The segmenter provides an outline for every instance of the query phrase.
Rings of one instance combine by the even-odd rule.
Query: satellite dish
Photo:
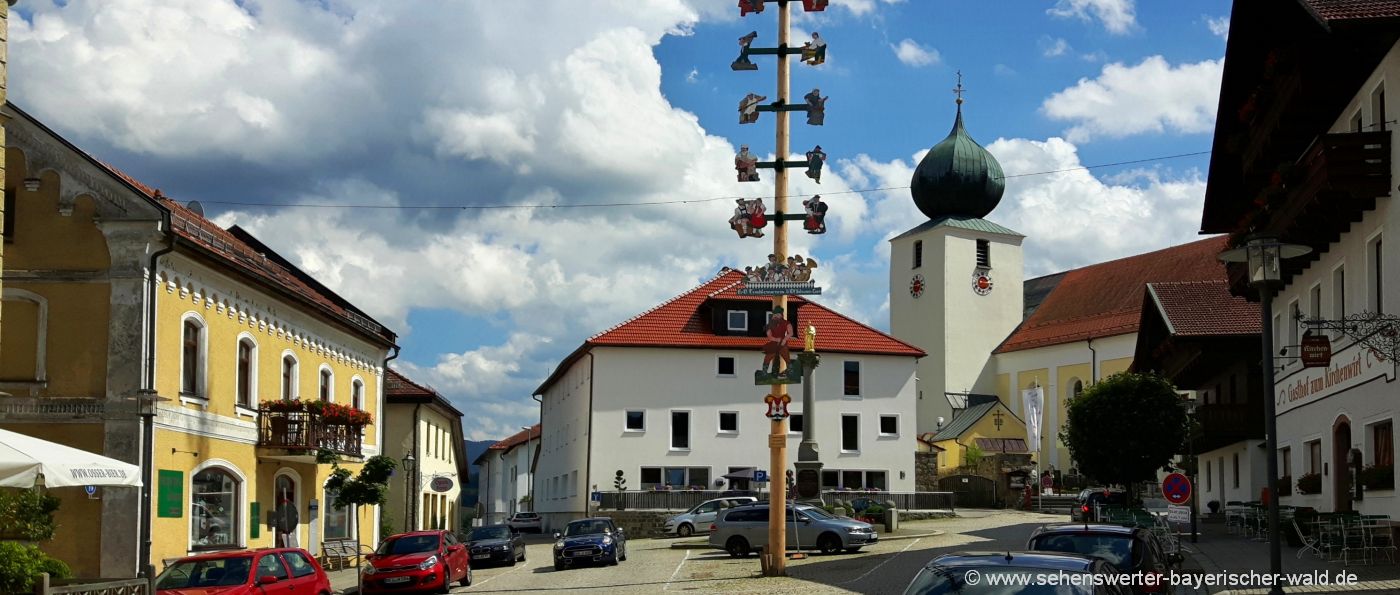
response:
[[[193,212],[201,217],[205,216],[204,215],[204,211],[202,206],[197,200],[193,200],[188,203],[187,208]]]

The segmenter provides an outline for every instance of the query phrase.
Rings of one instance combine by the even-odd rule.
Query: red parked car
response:
[[[384,540],[374,554],[366,557],[367,564],[363,572],[362,589],[365,594],[399,591],[428,591],[438,593],[447,593],[455,581],[463,586],[470,586],[472,579],[469,551],[450,531],[435,530],[396,534]]]
[[[218,552],[182,558],[169,565],[156,579],[157,595],[299,595],[331,595],[332,591],[328,577],[315,558],[299,547]]]

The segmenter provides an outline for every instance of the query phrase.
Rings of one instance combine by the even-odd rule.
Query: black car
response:
[[[565,532],[555,532],[556,542],[553,549],[554,569],[559,570],[585,562],[600,562],[613,565],[626,560],[626,538],[622,529],[617,527],[610,518],[600,517],[572,521],[566,527]]]
[[[1122,587],[1103,580],[1104,586],[1093,586],[1093,579],[1089,575],[1113,575],[1118,571],[1101,559],[1088,556],[1041,552],[1003,552],[961,552],[943,555],[926,564],[904,591],[905,595],[940,595],[947,594],[970,595],[988,594],[1005,595],[1013,594],[1080,595],[1123,595],[1128,592]],[[1038,578],[1053,577],[1058,584],[1035,584]]]
[[[1026,547],[1031,551],[1069,553],[1091,556],[1102,559],[1124,573],[1160,575],[1155,584],[1163,586],[1169,584],[1167,576],[1174,567],[1179,567],[1182,560],[1179,554],[1167,554],[1154,534],[1149,529],[1117,525],[1081,523],[1064,523],[1039,527],[1033,532]],[[1143,581],[1136,587],[1135,592],[1162,592],[1163,588],[1155,588]]]
[[[1101,516],[1103,508],[1112,507],[1126,507],[1128,503],[1127,494],[1121,491],[1107,488],[1089,488],[1080,492],[1071,511],[1070,522],[1097,522],[1103,520]]]
[[[505,563],[512,566],[517,562],[524,562],[526,558],[526,548],[522,535],[507,525],[502,524],[478,527],[473,529],[467,540],[472,566],[497,562]]]

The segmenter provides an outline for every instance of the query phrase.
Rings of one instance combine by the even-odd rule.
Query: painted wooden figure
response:
[[[824,105],[828,97],[821,97],[819,88],[815,88],[803,97],[806,102],[807,120],[807,124],[820,126],[824,124]]]
[[[808,165],[806,173],[807,177],[814,179],[815,183],[820,183],[821,172],[827,156],[818,144],[810,151],[805,154],[808,162]]]
[[[812,32],[812,40],[804,43],[801,49],[801,59],[803,62],[813,66],[823,64],[825,60],[826,52],[826,42],[820,37],[819,33]]]
[[[754,93],[749,93],[746,97],[742,99],[739,108],[740,115],[739,124],[749,124],[757,121],[760,114],[757,109],[761,103],[768,98]]]
[[[756,182],[760,180],[757,170],[758,158],[750,152],[747,145],[741,145],[740,152],[736,154],[734,162],[737,173],[737,181],[742,182]]]
[[[808,12],[819,12],[824,11],[829,3],[829,0],[802,0],[804,10]]]
[[[749,51],[751,43],[756,39],[758,35],[756,31],[752,31],[737,40],[741,48],[741,52],[739,56],[731,65],[731,69],[736,71],[757,70],[758,66],[749,59]]]
[[[765,0],[738,0],[738,6],[741,11],[741,17],[751,13],[763,13]]]
[[[736,199],[737,204],[733,215],[729,220],[730,225],[740,238],[749,237],[764,237],[763,229],[766,225],[766,207],[761,198],[750,200]]]
[[[824,222],[824,218],[828,208],[826,204],[820,199],[820,195],[815,195],[809,199],[802,202],[806,215],[803,225],[804,229],[810,234],[822,234],[826,232],[826,227]]]

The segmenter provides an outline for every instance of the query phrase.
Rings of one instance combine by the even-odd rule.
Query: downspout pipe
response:
[[[1090,384],[1096,384],[1098,380],[1097,359],[1097,353],[1092,344],[1094,339],[1090,337],[1087,341],[1087,346],[1091,353],[1091,380]]]
[[[542,440],[543,425],[542,422],[542,395],[536,394],[530,397],[537,403],[539,426],[540,426],[539,435],[541,438],[541,447],[537,447],[535,455],[531,456],[527,455],[527,464],[529,467],[529,476],[530,480],[529,491],[532,509],[537,511],[536,504],[534,500],[536,471],[534,461],[539,457],[538,449],[543,447]],[[529,452],[529,442],[533,440],[535,430],[531,429],[527,431],[527,452]]]
[[[593,407],[594,385],[594,355],[590,349],[588,354],[590,362],[589,367],[589,392],[588,415],[588,431],[587,442],[585,450],[586,454],[585,471],[585,488],[590,487],[588,482],[592,480],[591,469],[592,441],[594,412]],[[592,494],[591,489],[588,494],[589,500],[585,500],[585,514],[587,514],[588,506],[588,502],[591,501]]]
[[[405,497],[408,504],[408,512],[405,527],[405,532],[417,530],[415,521],[418,514],[417,506],[421,488],[421,469],[423,462],[419,449],[420,431],[420,415],[422,404],[415,404],[413,422],[414,426],[413,433],[413,443],[409,451],[414,455],[417,464],[407,473],[412,483],[411,489],[407,490]]]
[[[138,409],[141,420],[142,444],[141,471],[142,475],[140,525],[139,571],[147,580],[155,577],[151,557],[153,523],[152,518],[152,498],[154,442],[154,421],[157,404],[156,378],[154,372],[156,357],[156,345],[155,328],[157,312],[156,303],[159,288],[156,280],[159,257],[174,251],[178,241],[171,225],[171,216],[168,209],[161,209],[161,227],[168,235],[168,245],[152,253],[147,271],[146,322],[145,334],[147,358],[141,390],[138,395]]]
[[[382,368],[384,372],[384,377],[387,377],[390,362],[398,358],[400,354],[400,346],[394,344],[391,348],[393,353],[384,359]],[[385,442],[388,437],[384,425],[381,425],[379,435],[381,446],[381,455],[390,456],[388,453],[388,446]],[[384,401],[384,388],[382,380],[380,386],[380,391],[381,399],[378,405],[381,424],[387,407]],[[384,535],[378,535],[379,528],[382,524],[382,507],[376,507],[376,523],[375,532],[376,536],[382,539]]]

